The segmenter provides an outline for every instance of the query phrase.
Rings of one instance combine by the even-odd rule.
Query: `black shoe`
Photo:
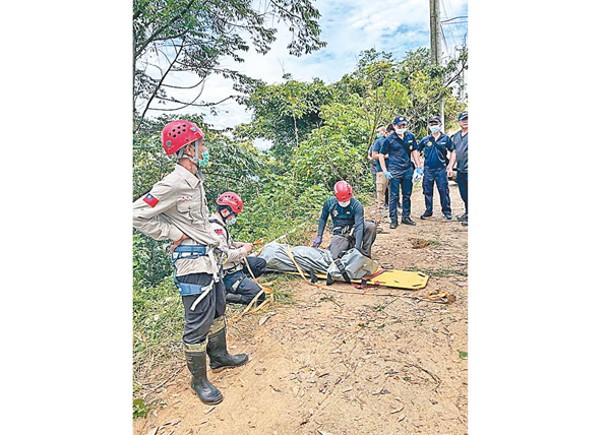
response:
[[[249,304],[249,302],[244,296],[244,295],[227,292],[226,295],[226,301],[227,303],[231,303],[247,305]]]
[[[453,216],[452,218],[452,214],[446,214],[444,215],[447,220],[452,220]]]
[[[391,226],[388,228],[393,229],[397,228],[397,222],[391,222],[390,225]]]
[[[421,218],[419,219],[424,220],[432,216],[431,214],[429,215],[424,214],[419,217]]]
[[[416,223],[409,217],[403,217],[401,221],[401,223],[407,225],[416,226]]]
[[[457,220],[460,222],[466,221],[468,216],[467,213],[465,213],[457,217]]]
[[[468,221],[466,220],[462,222],[461,221],[461,225],[466,226],[464,227],[468,227]]]
[[[191,387],[202,402],[208,405],[215,405],[223,401],[223,394],[207,379],[206,353],[205,350],[195,351],[187,351],[185,353],[187,366],[192,375],[191,383]]]
[[[226,329],[224,326],[221,330],[214,334],[209,334],[208,338],[207,353],[210,359],[210,366],[213,372],[218,372],[223,370],[226,368],[237,367],[245,364],[249,359],[247,354],[230,355],[227,351],[226,338]]]

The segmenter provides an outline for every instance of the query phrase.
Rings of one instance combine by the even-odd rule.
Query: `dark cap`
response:
[[[468,111],[462,111],[458,116],[458,121],[462,121],[463,119],[467,119],[468,117]]]
[[[394,119],[393,124],[398,125],[407,123],[406,122],[406,118],[403,116],[398,116]]]
[[[428,124],[431,124],[433,122],[437,122],[438,124],[442,124],[441,119],[439,116],[434,116],[430,118],[429,117]]]

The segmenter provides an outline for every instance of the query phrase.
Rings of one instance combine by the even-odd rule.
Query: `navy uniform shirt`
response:
[[[462,130],[461,130],[450,137],[454,144],[456,152],[457,170],[460,172],[468,172],[468,139],[469,135],[467,132],[464,136]]]
[[[394,177],[403,175],[406,172],[414,167],[410,159],[411,154],[416,146],[416,137],[410,132],[405,132],[403,141],[394,131],[390,136],[384,139],[380,148],[380,153],[389,155],[388,159],[385,160],[387,169]]]
[[[424,167],[427,169],[435,169],[446,168],[449,158],[449,152],[454,150],[454,146],[449,136],[443,133],[441,133],[437,140],[431,135],[427,136],[420,141],[416,148],[419,152],[423,151],[425,159],[424,162]]]
[[[382,143],[385,139],[386,138],[377,138],[372,145],[371,152],[371,154],[375,152],[380,152],[381,147]],[[377,173],[378,172],[382,172],[382,171],[379,160],[377,159],[373,161],[373,165]]]
[[[364,217],[364,209],[360,202],[355,198],[351,198],[350,203],[347,207],[340,206],[336,197],[332,196],[325,201],[318,223],[318,235],[323,235],[328,216],[331,216],[333,224],[332,229],[332,234],[343,234],[347,235],[351,227],[354,227],[353,234],[355,238],[355,248],[361,249],[363,239]]]

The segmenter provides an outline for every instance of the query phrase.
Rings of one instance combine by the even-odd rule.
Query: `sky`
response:
[[[320,0],[313,3],[320,12],[321,39],[327,42],[327,46],[313,53],[299,57],[291,56],[286,48],[292,36],[283,23],[278,24],[277,38],[266,55],[257,54],[253,49],[242,54],[245,62],[237,63],[229,59],[223,59],[220,65],[230,67],[271,84],[281,83],[283,74],[290,73],[295,80],[310,81],[316,77],[327,83],[337,81],[345,74],[355,69],[359,53],[370,48],[393,53],[395,58],[401,58],[407,51],[430,45],[429,20],[429,0],[388,0],[381,3],[368,0]],[[233,127],[240,123],[249,122],[252,115],[236,102],[230,100],[217,106],[218,116],[208,115],[209,124],[216,128]],[[467,22],[461,19],[442,25],[444,35],[442,46],[444,56],[462,43],[467,31]],[[212,76],[206,81],[203,97],[207,101],[219,101],[233,93],[230,81],[218,76]],[[468,15],[468,0],[440,0],[441,20]],[[198,108],[186,109],[182,113],[199,112]]]

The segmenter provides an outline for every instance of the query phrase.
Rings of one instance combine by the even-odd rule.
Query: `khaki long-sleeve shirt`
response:
[[[232,273],[243,268],[242,261],[247,255],[246,249],[242,247],[243,243],[233,241],[227,227],[224,223],[221,216],[217,213],[213,213],[210,218],[210,223],[215,233],[219,236],[220,240],[219,250],[226,254],[226,258],[224,260],[224,270],[230,273]]]
[[[133,227],[155,240],[167,240],[176,241],[184,234],[191,238],[181,243],[185,245],[191,244],[206,245],[210,249],[218,247],[220,241],[214,232],[208,220],[209,212],[202,180],[199,175],[195,175],[180,165],[176,165],[175,170],[155,184],[149,193],[140,198],[133,203]],[[176,262],[177,276],[195,273],[217,273],[218,269],[214,261],[206,255],[192,259],[181,259]]]

